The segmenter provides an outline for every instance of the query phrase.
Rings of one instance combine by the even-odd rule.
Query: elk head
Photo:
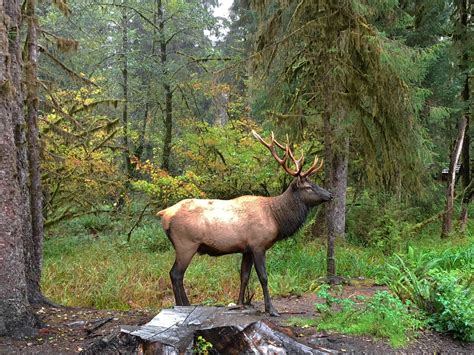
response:
[[[289,185],[292,191],[303,203],[309,207],[313,207],[322,203],[332,200],[333,198],[332,194],[328,191],[314,183],[309,178],[321,169],[324,161],[316,156],[310,168],[303,172],[304,154],[302,153],[300,158],[296,159],[288,143],[284,145],[275,140],[273,132],[271,134],[270,143],[267,143],[259,134],[252,130],[254,137],[268,149],[274,158],[283,168],[287,173],[295,178],[293,182]],[[285,152],[283,158],[280,157],[276,151],[276,146]],[[289,158],[293,163],[294,169],[289,166]]]

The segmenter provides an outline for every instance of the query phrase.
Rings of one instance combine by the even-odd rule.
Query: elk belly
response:
[[[200,224],[202,227],[200,238],[200,245],[197,251],[201,254],[207,254],[212,256],[216,256],[234,253],[242,253],[248,248],[248,241],[245,229],[238,218],[229,211],[225,210],[218,214],[211,214],[205,213],[202,217]]]
[[[221,214],[219,218],[214,216],[210,219],[204,217],[205,233],[202,234],[200,239],[201,243],[198,250],[199,253],[215,256],[234,253],[240,253],[247,252],[257,247],[266,249],[272,245],[275,239],[276,232],[266,224],[261,219],[254,216],[247,216],[242,220]]]

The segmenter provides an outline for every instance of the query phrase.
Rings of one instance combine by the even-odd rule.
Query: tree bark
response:
[[[443,216],[442,231],[441,236],[444,238],[448,237],[452,230],[452,220],[454,204],[454,194],[456,178],[456,167],[458,163],[460,157],[461,151],[463,144],[467,121],[466,117],[462,116],[458,123],[458,134],[455,146],[451,155],[449,171],[448,183],[446,191],[446,200],[445,211]]]
[[[21,125],[25,125],[23,113],[23,100],[21,80],[20,19],[20,2],[16,0],[6,2],[0,1],[0,270],[0,335],[16,335],[33,334],[37,323],[28,300],[23,241],[23,237],[31,224],[25,225],[29,218],[28,189],[24,189],[23,184],[27,175],[27,166],[19,163],[18,158],[27,154],[18,154],[18,143],[25,145],[23,132],[21,132]]]
[[[163,155],[161,168],[167,171],[170,169],[171,145],[172,141],[173,119],[173,91],[172,91],[168,76],[167,63],[167,41],[165,35],[163,5],[162,0],[157,0],[158,20],[158,25],[160,32],[159,34],[160,38],[160,56],[163,87],[165,95],[165,101],[164,120],[165,132],[163,144]]]
[[[345,238],[346,197],[348,168],[348,157],[349,139],[347,136],[340,138],[336,143],[336,129],[345,115],[340,111],[335,119],[335,123],[331,122],[331,117],[329,113],[324,114],[325,154],[325,170],[326,174],[325,183],[325,187],[334,194],[334,200],[326,204],[324,213],[328,244],[327,247],[327,274],[329,281],[333,280],[336,276],[335,242],[336,238]]]
[[[43,246],[43,197],[41,185],[40,155],[38,121],[37,65],[38,57],[37,34],[37,20],[35,12],[35,4],[33,0],[28,0],[26,4],[26,9],[25,16],[27,23],[25,79],[27,115],[27,128],[26,133],[28,145],[27,151],[29,166],[29,176],[30,182],[29,187],[32,233],[30,238],[25,238],[24,242],[26,270],[26,277],[28,289],[28,296],[30,303],[39,303],[45,301],[40,288]]]

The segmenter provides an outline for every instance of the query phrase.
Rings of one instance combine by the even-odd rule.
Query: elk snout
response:
[[[329,191],[321,188],[322,192],[320,192],[321,200],[323,202],[328,202],[333,200],[334,199],[334,195]]]

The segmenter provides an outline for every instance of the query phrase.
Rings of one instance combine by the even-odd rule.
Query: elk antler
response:
[[[324,161],[322,158],[319,165],[318,164],[319,158],[316,156],[312,165],[306,172],[300,174],[301,177],[309,177],[321,169],[323,165]]]
[[[261,142],[271,153],[275,159],[284,169],[287,173],[295,177],[299,176],[304,177],[310,176],[322,168],[323,160],[318,166],[317,164],[319,160],[316,156],[315,160],[312,166],[306,172],[302,173],[302,170],[304,162],[304,154],[302,153],[300,158],[296,159],[292,151],[289,147],[288,143],[284,146],[280,143],[275,140],[273,131],[271,134],[271,142],[267,143],[262,137],[253,130],[252,129],[252,133],[257,140]],[[275,144],[284,151],[285,149],[285,154],[283,159],[279,157],[275,149]],[[288,156],[292,160],[296,168],[295,170],[289,168],[288,163]]]

